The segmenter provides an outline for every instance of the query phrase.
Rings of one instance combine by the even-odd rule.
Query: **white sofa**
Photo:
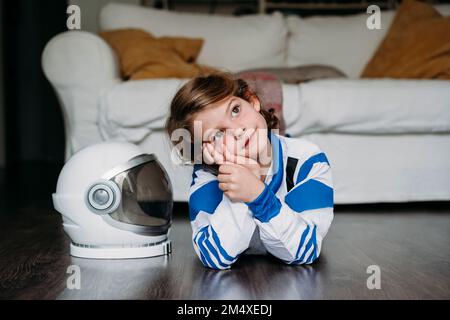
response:
[[[102,30],[130,27],[144,28],[157,36],[183,36],[204,38],[206,42],[197,61],[234,72],[249,68],[325,64],[339,68],[348,75],[348,79],[319,80],[298,85],[283,84],[284,114],[288,133],[293,137],[309,139],[318,144],[327,155],[333,170],[336,204],[357,203],[450,200],[450,81],[424,80],[358,79],[360,73],[384,36],[394,16],[394,12],[382,12],[382,30],[367,30],[365,14],[342,17],[315,17],[302,19],[294,16],[284,17],[279,13],[236,17],[178,13],[121,4],[110,4],[102,9],[99,21]],[[117,58],[111,48],[97,35],[81,31],[71,31],[57,35],[47,44],[42,57],[43,68],[59,99],[64,117],[66,133],[66,159],[83,147],[105,140],[123,140],[138,144],[147,152],[156,154],[171,178],[175,201],[187,201],[192,169],[175,163],[171,160],[170,143],[163,127],[171,98],[176,90],[189,79],[156,79],[121,82]],[[450,15],[450,5],[436,7],[445,15]]]

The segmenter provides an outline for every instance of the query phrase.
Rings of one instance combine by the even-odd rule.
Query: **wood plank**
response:
[[[428,205],[380,206],[337,206],[333,224],[325,241],[322,254],[316,262],[309,266],[289,266],[269,256],[243,255],[230,271],[216,271],[204,268],[196,256],[191,243],[191,232],[185,203],[176,205],[172,232],[173,252],[170,256],[145,259],[119,260],[92,260],[70,257],[68,253],[69,241],[62,228],[60,216],[55,211],[35,206],[0,216],[0,299],[450,299],[450,208],[446,203],[437,208],[432,208]],[[378,265],[381,270],[381,290],[369,290],[366,285],[368,276],[366,272],[368,265]],[[67,289],[66,282],[69,276],[66,269],[71,265],[78,265],[81,270],[81,290]]]

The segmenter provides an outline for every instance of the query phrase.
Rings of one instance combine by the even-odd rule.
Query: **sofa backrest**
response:
[[[238,16],[212,15],[181,12],[173,12],[165,10],[147,8],[126,4],[111,3],[101,9],[99,23],[102,30],[125,28],[141,28],[150,32],[156,36],[182,36],[203,38],[205,42],[197,62],[227,69],[233,73],[246,69],[265,67],[294,66],[310,64],[325,64],[338,68],[352,78],[357,78],[380,44],[391,24],[395,15],[395,11],[381,11],[382,29],[369,30],[366,25],[368,13],[343,16],[318,16],[303,18],[292,15],[284,17],[277,11],[272,14]],[[450,5],[436,5],[436,9],[445,16],[450,15]]]
[[[158,37],[163,36],[179,36],[201,38],[205,40],[197,62],[226,69],[232,72],[236,72],[245,69],[271,66],[276,67],[283,66],[285,62],[285,50],[287,35],[287,30],[284,18],[279,11],[272,14],[260,15],[255,14],[243,16],[212,15],[181,12],[173,12],[165,10],[147,8],[126,4],[111,3],[102,8],[99,19],[100,30],[109,30],[123,28],[141,28]]]
[[[338,68],[351,78],[355,78],[359,76],[365,65],[369,60],[382,40],[392,21],[395,13],[391,11],[389,12],[383,12],[381,16],[381,23],[382,29],[369,30],[366,25],[368,14],[359,14],[347,16],[318,16],[307,18],[301,18],[297,16],[288,16],[286,19],[290,33],[288,40],[287,51],[287,65],[292,66],[316,63],[330,65]]]
[[[381,11],[381,29],[368,30],[366,22],[369,15],[365,13],[345,16],[316,16],[305,18],[291,15],[286,17],[286,21],[289,29],[287,52],[287,66],[295,66],[307,64],[324,64],[331,65],[340,69],[350,77],[355,78],[359,77],[365,66],[373,55],[389,29],[395,15],[395,10]],[[450,15],[450,5],[437,5],[436,8],[442,15],[446,16]]]

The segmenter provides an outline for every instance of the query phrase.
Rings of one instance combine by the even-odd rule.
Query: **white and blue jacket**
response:
[[[285,137],[270,132],[268,136],[272,144],[273,156],[271,166],[265,180],[265,189],[253,202],[233,202],[219,189],[217,177],[207,169],[206,165],[194,164],[193,178],[190,188],[189,206],[193,245],[196,252],[204,266],[216,269],[228,269],[239,257],[242,253],[251,251],[258,245],[274,256],[289,264],[311,264],[320,254],[323,240],[333,219],[333,188],[330,164],[327,158],[318,146],[306,139]]]

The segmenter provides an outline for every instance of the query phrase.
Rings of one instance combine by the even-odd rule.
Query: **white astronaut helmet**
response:
[[[85,258],[108,259],[141,258],[167,254],[171,252],[171,242],[169,238],[173,204],[171,183],[167,173],[154,154],[147,154],[134,144],[121,142],[104,142],[87,147],[74,154],[63,167],[58,179],[56,191],[53,195],[54,208],[62,215],[64,229],[71,239],[70,252],[72,256]]]

